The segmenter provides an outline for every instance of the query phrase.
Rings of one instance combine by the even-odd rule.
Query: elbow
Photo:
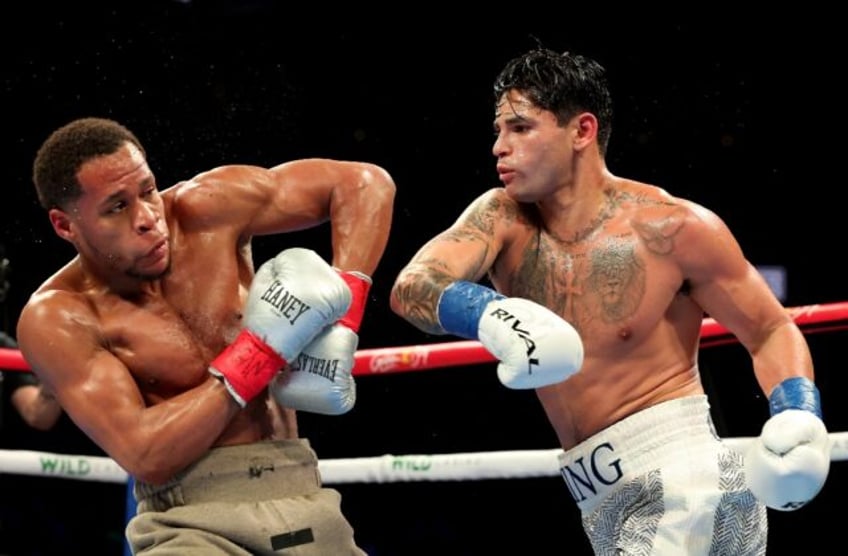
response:
[[[126,472],[136,480],[156,486],[160,486],[170,481],[179,470],[166,465],[158,466],[154,463],[138,461],[130,464],[119,464]]]
[[[133,473],[128,471],[129,474],[137,481],[149,484],[155,486],[161,486],[166,484],[174,475],[167,476],[161,473]]]
[[[392,312],[398,316],[404,317],[403,306],[398,298],[396,290],[393,288],[390,293],[389,305]]]
[[[41,431],[47,431],[52,427],[52,423],[47,422],[46,420],[42,419],[37,415],[33,415],[26,413],[22,413],[21,415],[25,423],[31,428]]]
[[[361,166],[361,171],[359,183],[361,188],[365,189],[370,199],[382,206],[390,210],[393,206],[396,193],[396,185],[393,179],[387,170],[377,165],[369,163],[363,163]]]
[[[49,431],[55,426],[59,418],[59,414],[54,415],[35,415],[24,417],[30,427],[40,431]]]
[[[62,412],[62,408],[54,398],[46,396],[40,386],[23,386],[12,393],[11,401],[20,416],[29,427],[41,431],[48,431],[56,424]]]
[[[431,280],[413,266],[403,269],[395,280],[390,293],[390,308],[397,315],[425,333],[437,335],[447,334],[442,328],[438,318],[438,305],[442,289],[439,284]]]
[[[403,291],[407,290],[409,286],[407,276],[402,270],[396,279],[391,289],[389,302],[390,308],[396,315],[405,318],[406,316]]]
[[[180,465],[176,459],[163,453],[159,455],[153,452],[138,449],[134,445],[131,452],[120,455],[112,455],[113,460],[134,479],[156,486],[162,485],[173,479],[175,475],[183,469],[185,465]]]

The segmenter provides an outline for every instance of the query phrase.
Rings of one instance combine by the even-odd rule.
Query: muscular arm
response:
[[[132,374],[117,356],[122,346],[109,345],[100,332],[96,311],[82,296],[56,290],[34,296],[19,319],[19,341],[22,352],[44,383],[60,396],[59,400],[72,420],[121,466],[137,478],[152,483],[165,481],[206,452],[226,429],[239,409],[223,385],[209,374],[201,384],[187,384],[184,392],[147,407]],[[333,244],[333,264],[343,270],[374,271],[387,243],[395,188],[390,176],[376,165],[313,159],[286,163],[270,169],[251,166],[222,166],[201,174],[163,193],[183,237],[205,238],[209,236],[232,238],[238,251],[249,254],[248,244],[253,236],[300,230],[330,221]]]
[[[370,275],[375,271],[386,246],[392,219],[395,185],[389,174],[378,166],[366,163],[334,161],[323,159],[310,159],[286,163],[271,169],[275,185],[272,195],[272,204],[253,223],[258,226],[257,233],[274,233],[277,215],[291,205],[301,207],[300,211],[313,225],[329,219],[331,230],[333,257],[332,264],[341,270],[355,270]]]
[[[210,376],[203,383],[161,403],[148,407],[128,369],[107,347],[98,333],[96,316],[87,304],[74,295],[63,292],[35,294],[21,313],[16,334],[21,352],[44,385],[57,395],[58,401],[75,423],[128,473],[144,481],[158,483],[165,481],[206,452],[238,411],[237,405],[221,383]]]
[[[438,321],[437,308],[441,292],[453,282],[459,280],[477,281],[485,275],[496,259],[504,243],[504,227],[499,223],[515,221],[512,202],[504,199],[498,190],[490,190],[479,197],[467,207],[453,225],[427,242],[400,272],[392,288],[390,301],[392,310],[422,331],[434,334],[445,334]]]
[[[376,269],[387,243],[392,220],[395,185],[390,175],[383,169],[373,164],[323,159],[304,159],[284,163],[269,169],[250,166],[228,166],[220,167],[195,177],[180,197],[189,201],[178,205],[183,209],[195,211],[204,217],[189,219],[203,226],[231,226],[240,234],[242,243],[247,243],[252,236],[273,234],[309,228],[330,221],[333,265],[342,270],[355,270],[371,275]]]
[[[739,245],[726,225],[714,214],[701,207],[695,206],[691,217],[687,219],[681,231],[681,243],[677,247],[684,276],[690,281],[692,298],[712,317],[731,331],[752,356],[754,372],[762,390],[768,396],[776,385],[784,379],[798,375],[813,379],[813,365],[810,351],[803,334],[774,295],[761,275],[745,257]]]

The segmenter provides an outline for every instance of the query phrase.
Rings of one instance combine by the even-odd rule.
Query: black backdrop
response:
[[[504,61],[540,41],[548,47],[592,54],[609,68],[617,111],[608,162],[612,172],[650,182],[710,207],[728,222],[754,264],[785,266],[788,272],[788,306],[845,300],[841,269],[844,185],[839,181],[843,123],[837,17],[824,12],[772,13],[765,20],[716,11],[683,17],[620,14],[613,20],[611,9],[525,12],[519,6],[465,22],[436,7],[345,13],[266,1],[199,2],[153,1],[62,5],[34,2],[4,16],[7,32],[0,37],[0,147],[1,151],[0,239],[12,264],[11,287],[0,325],[9,332],[29,292],[72,254],[71,247],[54,236],[32,190],[30,175],[34,150],[52,129],[78,116],[99,115],[120,119],[139,135],[163,187],[222,163],[274,164],[299,157],[319,156],[373,161],[389,169],[398,184],[395,223],[385,258],[377,272],[361,335],[361,348],[418,344],[447,339],[424,336],[388,311],[388,290],[396,273],[426,239],[449,224],[473,197],[496,182],[491,152],[492,80]],[[301,428],[323,458],[550,448],[556,441],[531,393],[507,391],[498,384],[491,365],[360,379],[357,408],[341,418],[301,415]],[[588,553],[576,512],[561,481],[553,478],[467,482],[341,485],[345,509],[371,554],[423,554]],[[93,554],[119,550],[125,491],[118,485],[46,485],[50,480],[4,477],[0,483],[0,553],[55,553],[47,538],[64,539],[61,522],[76,523],[75,541],[87,543]],[[703,351],[702,366],[722,435],[756,435],[766,410],[744,353],[737,345]],[[792,514],[773,513],[770,554],[785,554],[788,540],[797,536],[819,543],[835,537],[822,522],[845,485],[845,463],[835,463],[826,490],[809,506]],[[838,349],[845,333],[810,335],[830,430],[845,431],[847,416],[837,397],[845,384]],[[11,416],[0,433],[1,447],[97,453],[70,425],[48,434],[23,430]],[[326,229],[255,241],[257,262],[291,243],[328,251]],[[95,501],[96,510],[76,510],[82,499]]]

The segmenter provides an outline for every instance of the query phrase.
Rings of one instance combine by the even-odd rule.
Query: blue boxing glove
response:
[[[759,437],[753,441],[745,456],[745,473],[748,486],[755,496],[768,507],[776,510],[789,511],[802,507],[817,495],[822,488],[828,475],[832,443],[821,417],[821,407],[818,389],[810,379],[803,377],[795,377],[784,380],[774,388],[769,398],[771,416],[766,422]]]
[[[502,384],[512,389],[531,389],[562,382],[581,369],[584,355],[582,340],[577,332],[570,324],[548,309],[530,300],[514,297],[506,297],[481,285],[465,281],[456,281],[443,291],[438,304],[439,323],[446,332],[468,339],[479,340],[488,351],[499,360],[497,375]]]

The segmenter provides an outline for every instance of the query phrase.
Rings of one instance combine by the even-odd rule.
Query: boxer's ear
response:
[[[592,114],[588,112],[584,112],[575,117],[574,123],[575,127],[574,147],[578,150],[584,149],[596,139],[598,132],[598,122],[596,117]]]
[[[70,219],[66,213],[60,209],[56,208],[53,208],[48,211],[48,217],[53,228],[56,234],[63,239],[70,241],[72,240],[71,224]]]

